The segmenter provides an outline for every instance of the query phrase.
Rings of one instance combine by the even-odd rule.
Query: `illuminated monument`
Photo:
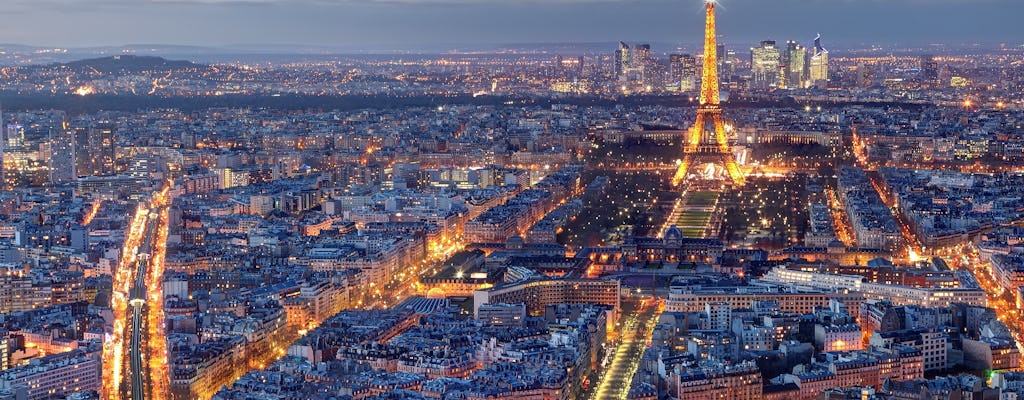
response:
[[[693,166],[709,163],[722,165],[733,183],[741,186],[744,182],[744,176],[730,147],[727,129],[731,129],[723,121],[720,99],[715,21],[715,8],[716,0],[705,0],[706,15],[705,38],[701,91],[696,120],[687,137],[684,150],[684,157],[673,179],[673,185],[679,185],[684,181]],[[707,132],[707,124],[713,124],[713,131]],[[709,138],[713,134],[713,139]]]

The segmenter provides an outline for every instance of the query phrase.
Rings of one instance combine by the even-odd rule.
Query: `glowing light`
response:
[[[102,203],[102,200],[95,200],[91,205],[89,209],[83,217],[82,224],[84,227],[90,224],[97,214]]]
[[[95,93],[95,89],[91,86],[81,86],[74,91],[75,94],[79,96],[86,96],[91,95]]]
[[[963,101],[963,105],[965,108],[969,108],[973,106],[973,101],[970,99],[966,99]]]
[[[924,257],[923,257],[916,251],[912,248],[908,251],[908,256],[909,260],[913,263],[916,263],[924,260]]]
[[[166,336],[164,331],[161,284],[163,273],[163,262],[166,250],[167,227],[169,214],[169,192],[174,183],[167,182],[161,191],[154,193],[151,203],[152,211],[144,204],[139,205],[126,233],[124,248],[115,272],[112,299],[112,306],[114,318],[112,332],[104,344],[102,357],[104,368],[111,373],[109,379],[104,379],[102,396],[106,399],[120,399],[124,397],[122,382],[130,372],[128,363],[125,356],[130,344],[127,339],[130,335],[128,306],[132,286],[139,270],[137,263],[141,258],[140,248],[146,235],[152,234],[152,255],[147,273],[143,280],[147,290],[147,300],[136,299],[131,301],[145,301],[150,305],[147,317],[147,349],[144,353],[144,362],[148,367],[150,389],[147,398],[164,400],[169,392],[169,375],[166,354]],[[155,230],[146,229],[155,222]]]

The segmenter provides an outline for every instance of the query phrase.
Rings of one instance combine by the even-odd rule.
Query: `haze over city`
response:
[[[46,0],[9,0],[0,5],[0,12],[10,17],[0,29],[0,42],[52,47],[115,46],[138,43],[211,46],[262,45],[288,45],[334,51],[442,51],[462,48],[527,43],[614,42],[620,40],[698,44],[692,32],[702,24],[700,5],[678,0],[556,0],[552,1],[430,0]],[[767,35],[781,39],[809,39],[819,32],[826,33],[835,45],[920,46],[930,44],[1024,44],[1024,28],[1017,22],[1024,13],[1024,3],[1013,0],[813,0],[724,0],[720,12],[724,16],[722,37],[725,42],[751,44]]]

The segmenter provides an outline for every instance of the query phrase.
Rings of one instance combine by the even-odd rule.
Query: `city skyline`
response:
[[[36,46],[74,47],[115,46],[139,43],[220,47],[275,46],[309,46],[314,51],[436,51],[524,43],[582,43],[626,41],[689,43],[702,23],[699,5],[681,1],[578,0],[497,2],[489,0],[389,0],[364,2],[312,0],[157,0],[144,2],[67,0],[19,1],[0,4],[0,11],[16,17],[0,29],[0,42]],[[730,0],[720,3],[725,20],[719,32],[724,43],[755,43],[763,39],[808,41],[821,32],[832,46],[918,46],[941,43],[956,45],[975,43],[1018,46],[1024,41],[1024,28],[1016,26],[1014,16],[1024,13],[1024,4],[1010,0],[868,1],[821,0],[808,3],[794,0],[772,1]],[[965,27],[966,21],[986,21]]]
[[[239,400],[268,399],[439,400],[550,399],[622,400],[1015,399],[1024,397],[1024,30],[1013,21],[1024,9],[1016,0],[3,0],[9,23],[0,27],[0,394],[0,400]],[[106,46],[22,47],[1,43],[50,39]]]

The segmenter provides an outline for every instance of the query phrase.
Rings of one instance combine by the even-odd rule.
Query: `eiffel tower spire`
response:
[[[700,106],[709,105],[720,106],[720,93],[718,71],[717,36],[716,29],[715,2],[711,0],[705,2],[706,18],[704,44],[704,51],[700,100]]]

